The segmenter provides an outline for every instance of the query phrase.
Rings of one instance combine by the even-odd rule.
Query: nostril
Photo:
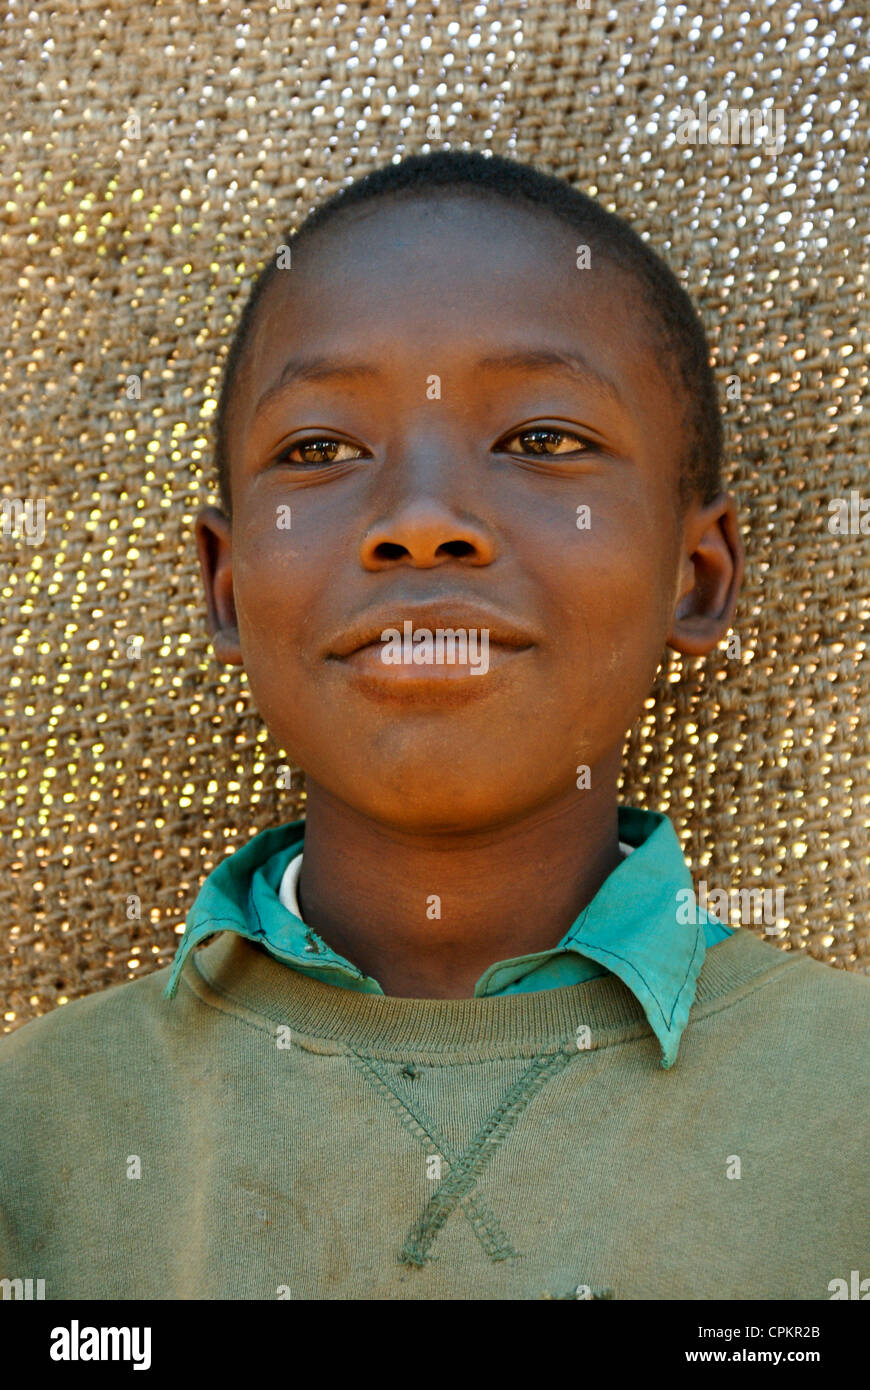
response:
[[[407,548],[399,544],[385,541],[378,544],[374,549],[373,554],[375,558],[385,560],[399,559],[404,555],[408,554]]]
[[[427,525],[393,530],[380,529],[380,540],[377,533],[365,536],[361,548],[361,558],[364,564],[374,568],[399,564],[409,564],[415,567],[428,568],[440,565],[452,560],[459,560],[468,564],[489,564],[493,557],[493,547],[484,534],[479,537],[468,531],[463,536],[461,527],[431,526]],[[389,537],[398,535],[407,535],[404,543]],[[448,540],[439,540],[444,535],[453,536]]]
[[[461,540],[457,540],[439,545],[436,551],[436,555],[446,554],[458,558],[474,554],[476,549],[471,543]]]

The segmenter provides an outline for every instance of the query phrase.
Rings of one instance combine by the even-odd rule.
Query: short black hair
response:
[[[564,220],[607,258],[634,274],[641,284],[649,320],[677,377],[684,401],[685,441],[679,468],[678,512],[681,516],[692,497],[700,496],[703,505],[711,500],[721,489],[722,423],[708,341],[695,306],[670,269],[625,220],[561,179],[528,164],[475,151],[439,151],[407,157],[376,169],[343,188],[310,212],[298,229],[284,237],[290,248],[347,209],[374,198],[399,194],[428,195],[434,190],[476,191],[543,208]],[[231,493],[227,438],[234,384],[251,332],[258,304],[279,269],[277,256],[266,263],[253,284],[236,329],[225,365],[216,413],[214,461],[223,511],[231,517]]]

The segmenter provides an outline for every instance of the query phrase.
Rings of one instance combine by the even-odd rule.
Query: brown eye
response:
[[[591,447],[578,436],[567,431],[547,426],[534,426],[525,429],[508,438],[507,445],[514,440],[530,441],[530,445],[521,447],[521,451],[541,457],[581,452]],[[559,447],[561,441],[571,441],[568,448]]]
[[[276,463],[283,462],[299,467],[325,465],[346,461],[350,458],[362,456],[356,447],[341,441],[319,436],[313,436],[295,442],[284,449],[275,459]],[[339,455],[340,450],[350,450],[350,455]]]

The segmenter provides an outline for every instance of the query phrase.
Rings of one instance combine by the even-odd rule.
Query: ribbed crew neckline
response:
[[[383,1055],[436,1054],[436,1061],[471,1051],[481,1058],[503,1053],[530,1054],[558,1045],[575,1046],[578,1026],[589,1027],[592,1050],[652,1033],[642,1006],[629,989],[614,975],[538,992],[485,998],[418,999],[360,993],[324,983],[292,969],[235,932],[223,932],[192,953],[181,977],[205,1003],[271,1031],[280,1023],[313,1043],[316,1051],[341,1051],[349,1047]],[[728,1002],[728,998],[758,987],[782,971],[805,963],[804,958],[777,950],[742,928],[707,950],[688,1024]]]

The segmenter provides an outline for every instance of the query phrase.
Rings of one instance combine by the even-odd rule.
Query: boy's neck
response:
[[[554,948],[620,861],[616,786],[618,767],[606,777],[597,769],[599,787],[538,808],[518,823],[472,834],[430,835],[396,831],[359,814],[310,781],[308,785],[304,857],[298,892],[301,916],[328,945],[376,980],[388,995],[423,998],[471,998],[477,980],[492,963]]]

